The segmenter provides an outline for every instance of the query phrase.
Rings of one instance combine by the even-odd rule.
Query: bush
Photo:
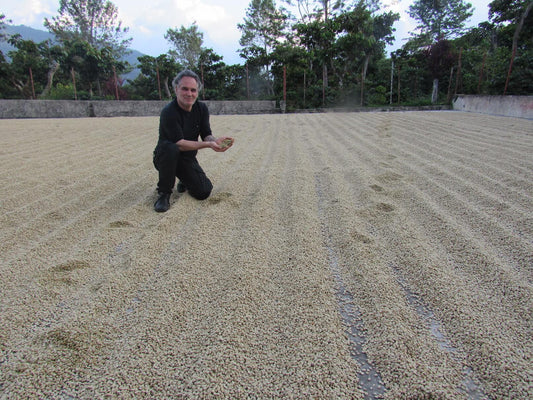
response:
[[[368,103],[371,105],[383,105],[387,103],[387,99],[386,96],[387,90],[384,86],[380,85],[370,91],[368,99]]]
[[[75,98],[73,84],[64,85],[59,83],[54,87],[52,87],[48,95],[44,97],[44,99],[55,100],[74,100]]]

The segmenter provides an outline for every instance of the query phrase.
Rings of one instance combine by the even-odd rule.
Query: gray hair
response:
[[[197,83],[199,93],[202,89],[202,83],[198,75],[194,72],[190,70],[187,69],[182,71],[173,79],[172,84],[174,89],[178,87],[180,82],[183,77],[190,77],[195,79]]]

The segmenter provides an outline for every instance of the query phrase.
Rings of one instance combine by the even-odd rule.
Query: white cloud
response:
[[[21,3],[17,1],[17,6],[22,6],[20,11],[24,12],[24,3],[30,3],[31,11],[30,13],[37,14],[42,14],[56,12],[59,7],[58,1],[44,0],[26,0]]]
[[[151,35],[153,33],[151,29],[142,25],[140,25],[139,27],[138,25],[138,30],[143,34],[147,35]]]
[[[12,20],[14,24],[19,25],[21,24],[33,27],[39,29],[43,28],[44,17],[49,17],[54,14],[55,14],[59,6],[57,1],[51,0],[31,0],[13,1],[3,0],[4,4],[1,5],[0,12],[6,15],[6,19]]]
[[[192,23],[196,22],[200,32],[204,33],[204,46],[213,48],[216,53],[225,56],[224,61],[231,63],[238,63],[233,48],[237,48],[240,35],[236,25],[241,22],[250,0],[191,0],[187,1],[175,0],[153,0],[148,2],[136,0],[114,0],[119,10],[119,18],[123,21],[123,25],[129,27],[129,35],[135,38],[131,46],[138,50],[154,56],[167,52],[170,46],[168,42],[164,39],[164,35],[169,28],[189,27]],[[229,54],[222,53],[222,49],[229,49]]]

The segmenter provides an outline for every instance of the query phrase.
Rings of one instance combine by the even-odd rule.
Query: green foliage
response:
[[[242,47],[239,55],[247,61],[248,66],[252,68],[253,74],[251,79],[253,83],[253,97],[258,98],[271,97],[274,95],[273,80],[270,69],[273,61],[272,54],[274,50],[287,36],[286,32],[287,24],[287,15],[277,8],[274,0],[251,0],[244,19],[244,23],[238,24],[238,28],[242,33],[239,43]]]
[[[153,100],[168,99],[172,98],[172,93],[171,82],[173,78],[184,66],[178,63],[168,54],[164,54],[157,57],[147,56],[142,56],[138,58],[141,74],[129,85],[129,89],[133,95],[143,97],[148,100]]]
[[[428,64],[432,77],[433,82],[432,89],[432,102],[437,102],[442,76],[445,71],[453,61],[453,56],[448,41],[450,37],[459,35],[464,29],[465,21],[472,16],[472,5],[461,0],[416,0],[409,8],[409,15],[418,21],[417,29],[421,30],[417,37],[419,44],[429,46],[427,52]]]
[[[458,35],[463,31],[465,23],[473,14],[473,9],[471,3],[466,3],[462,0],[416,0],[409,8],[409,15],[420,23],[417,27],[420,31],[421,35],[429,38],[432,42],[448,38]]]
[[[12,77],[11,65],[12,64],[8,63],[3,53],[0,50],[0,98],[4,99],[9,98],[13,98],[17,97],[17,93],[10,80],[11,75]]]
[[[37,44],[29,40],[23,40],[17,35],[10,37],[9,41],[16,49],[8,53],[12,61],[9,69],[10,75],[10,80],[21,98],[32,98],[42,91],[46,82],[46,74],[48,70],[48,63],[44,55],[49,47],[49,42],[44,42]]]
[[[445,103],[457,93],[474,94],[502,94],[507,84],[507,94],[531,95],[533,91],[533,12],[528,12],[531,0],[494,0],[490,5],[490,20],[463,33],[465,19],[471,11],[470,5],[460,0],[446,0],[439,2],[420,0],[413,4],[411,12],[418,16],[421,31],[387,59],[384,46],[392,41],[398,14],[378,12],[380,3],[373,0],[353,2],[310,0],[296,1],[301,17],[296,21],[272,0],[251,0],[246,16],[239,28],[242,32],[240,53],[247,60],[245,65],[226,65],[221,56],[202,46],[203,34],[194,23],[190,28],[169,29],[165,37],[175,46],[170,52],[156,57],[144,56],[138,58],[139,76],[124,87],[119,77],[119,97],[150,100],[169,99],[174,95],[171,83],[174,76],[186,66],[202,77],[204,84],[200,99],[210,100],[267,99],[283,100],[285,75],[287,110],[295,110],[304,108],[378,106],[392,104],[420,105],[430,103],[434,79],[438,79],[438,102]],[[15,36],[9,39],[16,49],[6,55],[0,53],[0,98],[26,98],[37,97],[53,99],[94,99],[115,98],[115,78],[128,71],[130,67],[116,56],[129,42],[120,38],[126,32],[116,20],[117,9],[111,2],[102,0],[61,0],[58,17],[46,22],[61,41],[56,45],[49,42],[35,43]],[[5,16],[0,15],[0,41],[5,25]],[[506,82],[513,50],[515,51],[510,79]],[[89,9],[98,16],[93,22],[87,19]]]
[[[290,0],[285,1],[292,6],[296,2],[300,18],[300,21],[306,23],[315,20],[322,20],[327,21],[330,16],[337,15],[345,11],[345,2],[342,0],[295,0],[294,2]]]
[[[122,22],[118,20],[118,9],[110,0],[60,0],[59,15],[51,19],[45,18],[44,24],[51,33],[55,34],[56,38],[61,42],[78,40],[88,42],[88,44],[98,49],[109,48],[112,52],[114,57],[118,57],[124,54],[131,42],[131,38],[125,39],[121,38],[128,32],[128,28],[122,28]]]
[[[134,100],[160,100],[159,95],[157,83],[154,84],[153,80],[146,76],[142,74],[140,74],[132,81],[127,85],[127,88],[130,98]]]
[[[206,77],[203,97],[207,100],[241,100],[247,98],[246,85],[246,72],[245,67],[238,65],[229,66],[222,63],[208,77]]]
[[[61,66],[62,79],[71,81],[75,78],[77,90],[87,91],[92,97],[96,89],[96,96],[104,97],[102,83],[114,77],[115,73],[119,75],[128,69],[125,63],[117,61],[114,57],[112,49],[106,47],[99,49],[84,40],[76,39],[63,41],[63,51],[58,53],[57,59]]]
[[[284,13],[277,9],[274,0],[252,0],[246,12],[246,16],[243,23],[238,25],[239,30],[243,33],[239,42],[242,47],[241,56],[246,59],[252,54],[257,54],[259,48],[261,56],[268,56],[279,42],[280,38],[284,36],[284,32],[286,28],[287,17]]]
[[[509,61],[511,57],[511,50],[506,47],[498,47],[488,55],[486,62],[486,71],[483,80],[482,93],[498,95],[503,94],[503,90],[505,83],[509,67]],[[518,53],[514,60],[512,72],[509,83],[507,94],[520,95],[531,95],[533,91],[533,49],[527,49]]]
[[[309,103],[309,94],[313,92],[307,88],[310,77],[307,69],[309,60],[307,52],[302,48],[292,46],[288,44],[278,45],[272,55],[274,62],[272,68],[272,73],[275,78],[274,83],[274,90],[278,95],[276,96],[277,100],[283,100],[283,83],[284,67],[287,83],[287,109],[298,109],[305,108]]]
[[[201,98],[207,100],[219,100],[228,99],[233,100],[242,99],[245,95],[245,68],[241,66],[235,66],[235,68],[228,67],[225,63],[222,62],[222,57],[218,55],[211,49],[204,49],[200,57],[200,75],[203,80],[204,86],[203,90],[201,94]]]
[[[377,86],[376,86],[371,90],[369,94],[368,101],[369,105],[384,105],[388,102],[386,96],[387,90],[384,86],[380,85],[379,85]]]
[[[188,29],[183,26],[179,29],[168,29],[164,37],[175,47],[168,53],[174,58],[176,62],[181,64],[190,69],[195,69],[198,65],[199,58],[202,51],[203,37],[203,33],[199,31],[195,22]]]
[[[6,18],[4,14],[0,14],[0,42],[3,41],[7,40],[7,36],[4,32],[6,25],[7,22],[11,22],[10,20],[6,20]]]
[[[527,7],[532,2],[529,0],[494,0],[489,5],[489,18],[492,23],[505,25],[507,23],[517,24],[522,16]],[[533,13],[529,12],[524,22],[524,27],[521,33],[523,39],[530,41],[533,40]]]
[[[65,84],[59,83],[54,87],[53,87],[49,93],[44,99],[55,100],[75,100],[74,89],[73,84]]]
[[[306,23],[298,23],[294,25],[297,40],[305,51],[303,55],[307,68],[307,83],[315,89],[318,85],[325,87],[319,90],[320,96],[316,96],[317,89],[312,90],[314,100],[310,103],[311,107],[331,106],[361,105],[362,83],[368,79],[367,74],[372,73],[375,68],[375,63],[384,57],[384,51],[386,43],[391,42],[393,30],[392,26],[395,21],[399,19],[399,15],[394,13],[387,13],[375,15],[362,2],[351,10],[332,15],[326,20],[316,20]]]

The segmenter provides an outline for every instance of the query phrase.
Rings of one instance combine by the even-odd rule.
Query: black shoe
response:
[[[184,193],[187,189],[185,185],[180,181],[179,183],[178,181],[177,188],[177,192],[180,193]]]
[[[170,194],[166,193],[159,193],[159,197],[157,201],[155,202],[154,207],[154,208],[156,212],[165,212],[169,209],[170,205],[169,201],[170,197]]]

